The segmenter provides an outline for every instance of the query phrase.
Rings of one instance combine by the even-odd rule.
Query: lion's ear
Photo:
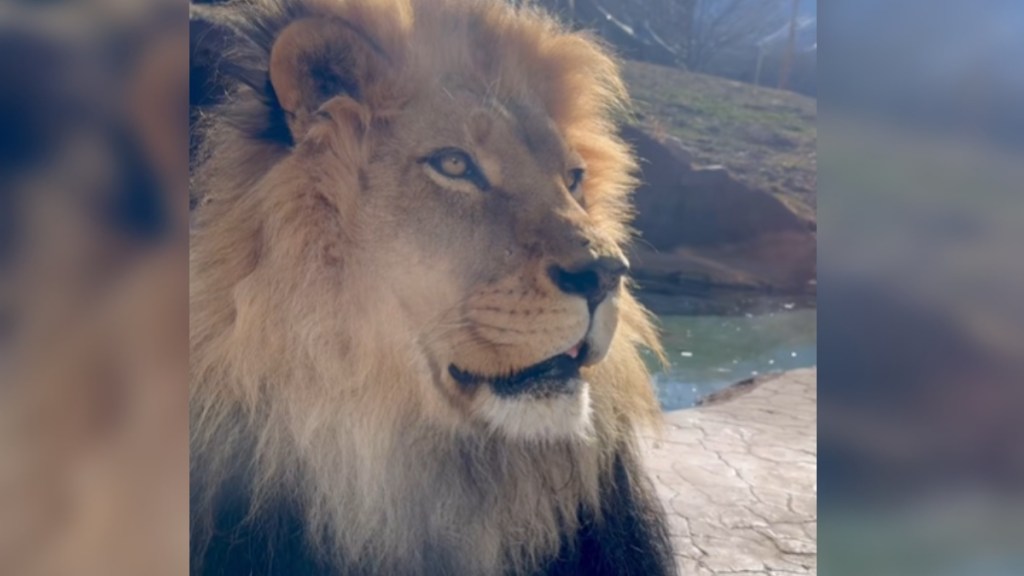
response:
[[[386,58],[370,37],[342,20],[325,18],[306,18],[291,23],[280,33],[271,50],[269,72],[270,80],[279,102],[288,115],[294,136],[300,137],[297,131],[303,129],[310,115],[316,112],[324,102],[336,96],[344,95],[361,102],[367,88],[380,74]]]

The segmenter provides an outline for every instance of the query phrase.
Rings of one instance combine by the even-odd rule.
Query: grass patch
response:
[[[801,95],[645,63],[627,62],[623,71],[637,110],[638,122],[652,132],[679,138],[700,165],[722,165],[739,180],[750,186],[768,191],[780,197],[802,217],[812,220],[816,218],[816,173],[817,105],[815,100]]]

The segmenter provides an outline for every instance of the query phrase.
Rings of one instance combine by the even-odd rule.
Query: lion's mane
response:
[[[585,373],[592,386],[593,433],[588,440],[526,442],[497,434],[467,435],[432,425],[423,415],[432,406],[414,403],[390,384],[420,377],[401,351],[413,335],[397,334],[373,287],[355,278],[339,288],[313,276],[301,263],[318,239],[279,222],[318,221],[317,204],[279,205],[268,200],[267,190],[287,188],[297,178],[275,169],[295,145],[267,74],[271,48],[282,28],[299,18],[326,14],[370,35],[384,54],[435,50],[440,58],[455,58],[445,50],[488,49],[479,66],[502,72],[491,88],[496,94],[535,91],[561,129],[584,136],[589,173],[607,192],[594,208],[597,218],[621,244],[628,240],[631,153],[614,133],[613,115],[624,107],[625,95],[613,58],[587,34],[569,32],[540,12],[475,0],[261,0],[193,14],[201,43],[207,35],[217,47],[201,85],[222,88],[213,104],[196,113],[201,143],[196,156],[192,192],[197,201],[191,250],[190,411],[192,463],[193,571],[205,573],[508,574],[659,574],[675,572],[660,509],[640,465],[635,435],[638,427],[656,422],[658,411],[640,348],[659,349],[647,313],[626,293],[622,298],[618,331],[607,359]],[[427,79],[412,68],[395,82],[363,97],[376,99],[379,113],[402,104],[405,92]],[[339,267],[354,266],[345,252],[327,254]],[[473,41],[448,41],[462,34]]]

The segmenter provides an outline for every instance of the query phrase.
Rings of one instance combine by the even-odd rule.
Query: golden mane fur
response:
[[[542,112],[586,165],[585,205],[594,234],[620,250],[627,241],[633,156],[615,132],[615,118],[625,110],[627,97],[613,57],[588,33],[567,31],[543,13],[493,2],[467,0],[308,0],[286,4],[262,2],[238,5],[221,17],[243,39],[231,52],[240,81],[223,105],[205,118],[199,165],[193,176],[193,194],[202,200],[195,214],[191,253],[190,392],[193,510],[208,511],[226,486],[244,476],[254,514],[274,499],[297,500],[314,544],[328,557],[339,555],[386,573],[433,560],[427,556],[449,551],[445,564],[467,574],[526,573],[559,550],[561,534],[574,530],[581,504],[600,511],[601,483],[609,478],[615,457],[635,458],[636,428],[657,422],[659,411],[639,349],[659,350],[647,313],[623,288],[618,305],[618,326],[605,359],[582,372],[589,383],[589,426],[577,436],[524,438],[468,423],[458,404],[434,389],[438,368],[408,350],[439,346],[455,327],[432,301],[460,288],[460,262],[487,245],[461,242],[454,249],[433,235],[394,225],[399,216],[373,207],[366,195],[393,194],[402,175],[362,168],[407,143],[390,123],[423,94],[452,86],[485,102],[514,103]],[[274,42],[291,22],[311,17],[345,23],[387,72],[368,69],[373,79],[359,86],[359,99],[335,98],[308,116],[281,109],[254,71],[267,71]],[[401,207],[430,222],[442,204]],[[451,252],[451,258],[426,266],[418,249]],[[202,541],[208,518],[194,517],[194,540]],[[365,247],[399,237],[387,252]],[[443,542],[424,548],[424,533]],[[280,83],[275,96],[287,101],[287,87]],[[409,320],[437,316],[433,324]]]

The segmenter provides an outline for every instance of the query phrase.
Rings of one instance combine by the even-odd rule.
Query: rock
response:
[[[817,454],[816,431],[817,369],[800,369],[760,380],[741,396],[707,406],[666,413],[664,431],[644,438],[644,461],[669,517],[669,526],[680,571],[685,574],[770,576],[776,574],[812,576],[817,573]]]
[[[698,399],[695,404],[697,406],[709,406],[729,401],[748,393],[764,382],[767,377],[752,377],[734,383],[725,388],[709,394]]]
[[[641,235],[630,254],[634,278],[641,291],[641,298],[652,295],[734,299],[738,296],[761,294],[807,296],[815,293],[816,261],[816,234],[807,220],[793,211],[786,202],[768,191],[759,190],[737,180],[721,165],[697,167],[682,141],[672,137],[658,138],[639,126],[627,126],[621,133],[641,157],[642,183],[635,195],[637,217],[634,224]],[[646,298],[648,304],[658,298]]]

